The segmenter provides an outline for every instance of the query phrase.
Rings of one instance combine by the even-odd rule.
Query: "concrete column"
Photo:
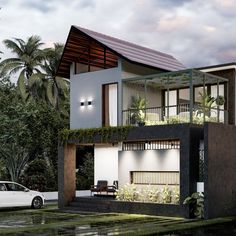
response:
[[[58,148],[58,208],[62,208],[68,205],[74,198],[75,197],[76,185],[76,145],[72,144],[66,144],[68,145],[60,146]]]

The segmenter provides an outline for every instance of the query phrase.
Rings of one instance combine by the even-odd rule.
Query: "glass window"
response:
[[[185,88],[187,89],[180,89],[179,92],[179,104],[189,104],[190,99],[189,88]]]
[[[117,102],[118,102],[117,98],[118,94],[117,89],[118,91],[118,85],[116,84],[105,84],[107,85],[103,85],[103,125],[106,126],[117,126]]]
[[[169,104],[168,103],[168,91],[165,91],[165,105],[166,107],[165,112],[167,116],[168,113],[168,107],[169,109],[169,116],[173,116],[177,115],[177,92],[176,90],[173,90],[169,91]],[[167,106],[169,105],[169,107]]]
[[[22,186],[17,184],[11,183],[7,183],[6,186],[7,186],[7,190],[10,191],[23,191],[26,189]]]
[[[195,87],[194,90],[194,99],[195,103],[200,103],[202,99],[203,91],[203,87]]]

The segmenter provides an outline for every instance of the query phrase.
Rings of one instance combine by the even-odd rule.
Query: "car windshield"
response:
[[[7,190],[10,191],[23,191],[26,189],[24,187],[15,183],[6,183]]]

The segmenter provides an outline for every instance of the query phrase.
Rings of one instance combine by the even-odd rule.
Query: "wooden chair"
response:
[[[90,189],[91,193],[92,196],[92,192],[96,192],[98,193],[99,191],[101,195],[101,192],[107,192],[108,185],[108,181],[104,180],[98,180],[97,183],[97,185],[92,185]]]
[[[117,191],[118,187],[118,181],[113,181],[113,185],[108,186],[107,189],[107,195],[109,193],[113,193],[113,196],[116,191]]]

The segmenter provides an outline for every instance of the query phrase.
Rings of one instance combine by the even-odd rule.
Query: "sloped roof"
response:
[[[108,57],[111,61],[116,59],[115,55],[116,56],[123,58],[127,60],[132,63],[135,63],[154,68],[158,68],[167,71],[175,71],[185,69],[185,66],[175,58],[173,56],[135,44],[122,40],[109,36],[86,29],[81,27],[76,26],[72,26],[70,31],[62,58],[58,70],[58,75],[69,78],[69,67],[71,62],[75,61],[76,57],[82,55],[84,52],[83,48],[79,51],[78,47],[81,45],[85,47],[85,45],[91,44],[92,41],[95,41],[100,47],[104,47],[107,49]],[[75,54],[77,49],[77,55]]]

